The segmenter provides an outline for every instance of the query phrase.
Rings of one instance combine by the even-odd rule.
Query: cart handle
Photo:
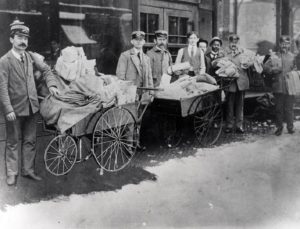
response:
[[[165,90],[161,88],[157,88],[145,87],[137,87],[138,90],[153,91],[162,91]]]

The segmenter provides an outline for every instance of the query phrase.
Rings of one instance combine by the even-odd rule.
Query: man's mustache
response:
[[[23,47],[27,48],[26,47],[28,46],[24,43],[22,43],[18,46]]]

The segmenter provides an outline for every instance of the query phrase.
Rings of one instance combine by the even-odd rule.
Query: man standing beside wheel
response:
[[[147,55],[145,55],[143,51],[143,47],[145,43],[145,33],[142,31],[133,31],[131,37],[131,41],[133,48],[122,53],[118,61],[116,72],[117,77],[123,80],[131,81],[138,87],[153,88],[153,81],[151,68],[150,59]],[[137,93],[142,104],[151,102],[153,98],[153,91],[145,91],[138,90]],[[137,113],[142,113],[142,105]],[[138,148],[142,149],[145,147],[140,146],[138,140]],[[140,127],[140,124],[137,125]]]
[[[227,100],[226,121],[227,125],[226,126],[225,132],[228,133],[232,132],[234,125],[234,121],[235,119],[236,131],[238,133],[244,133],[243,124],[244,101],[245,91],[249,89],[249,80],[247,72],[247,69],[249,66],[242,65],[241,55],[246,51],[239,46],[239,36],[235,34],[229,35],[229,47],[225,51],[225,56],[231,60],[236,66],[238,70],[239,75],[238,79],[234,80],[226,90],[227,92]]]
[[[151,65],[152,75],[153,79],[154,87],[158,87],[160,83],[162,75],[167,72],[168,67],[172,65],[172,58],[170,53],[167,49],[168,36],[168,32],[163,30],[157,30],[159,31],[155,31],[155,36],[154,41],[155,45],[152,49],[147,52],[147,56],[149,56]]]
[[[36,129],[37,113],[39,109],[38,99],[33,71],[34,67],[38,68],[46,79],[47,85],[51,94],[57,94],[58,90],[55,86],[55,79],[51,71],[50,67],[43,62],[34,62],[33,57],[29,53],[25,51],[28,45],[29,29],[23,22],[16,20],[11,24],[10,42],[13,48],[0,59],[0,101],[6,120],[6,146],[5,155],[7,178],[7,185],[15,185],[18,173],[18,144],[19,136],[21,136],[22,170],[22,175],[28,178],[39,181],[43,178],[36,175],[34,169],[34,163],[36,152]]]

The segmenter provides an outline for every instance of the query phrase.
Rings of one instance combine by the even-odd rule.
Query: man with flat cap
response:
[[[16,20],[11,25],[10,41],[13,48],[0,59],[0,103],[6,119],[6,144],[5,157],[7,177],[7,184],[12,185],[16,184],[17,176],[19,172],[18,165],[18,144],[19,136],[21,136],[22,173],[22,175],[28,178],[38,181],[42,179],[34,173],[34,163],[36,152],[36,128],[37,114],[39,110],[39,105],[35,81],[33,72],[36,67],[45,78],[48,87],[51,94],[57,94],[58,90],[56,87],[55,78],[52,73],[49,66],[35,58],[33,54],[25,51],[28,45],[29,29],[23,22]]]
[[[153,79],[154,87],[158,87],[160,83],[162,74],[167,73],[167,71],[168,67],[172,65],[172,58],[170,52],[167,50],[168,32],[163,30],[157,30],[159,31],[155,31],[155,36],[154,40],[155,46],[147,52],[148,57],[149,55],[151,65],[152,75]]]
[[[143,49],[145,42],[145,33],[142,31],[133,31],[132,34],[131,44],[133,45],[133,48],[122,53],[118,61],[116,72],[116,74],[120,79],[132,81],[139,87],[153,87],[153,83],[151,67],[150,60],[148,56],[144,54]]]
[[[228,133],[232,132],[235,123],[236,133],[244,133],[243,125],[244,115],[244,101],[245,91],[249,89],[249,80],[247,72],[247,68],[250,67],[244,64],[242,69],[242,62],[241,57],[245,50],[239,46],[239,36],[235,34],[229,35],[229,47],[225,49],[225,56],[231,60],[235,64],[237,68],[239,73],[239,77],[230,84],[229,88],[226,88],[227,93],[226,96],[227,100],[226,119],[226,127],[225,132]]]
[[[153,88],[153,83],[150,59],[143,51],[143,47],[145,43],[145,33],[142,31],[133,31],[131,37],[131,43],[134,47],[122,53],[118,61],[116,72],[117,77],[123,80],[133,81],[135,85],[139,87],[144,87]],[[141,99],[147,98],[152,99],[153,97],[153,91],[144,92],[138,90],[137,92]],[[144,149],[145,147],[140,146],[138,141],[138,149]],[[145,101],[148,102],[150,101]]]
[[[295,56],[294,54],[290,52],[291,40],[290,36],[282,35],[279,41],[279,51],[275,54],[281,59],[282,65],[281,71],[276,74],[273,74],[272,79],[272,90],[275,97],[276,122],[277,128],[274,135],[281,136],[283,129],[283,121],[285,116],[287,124],[287,129],[289,134],[294,134],[294,127],[293,123],[294,117],[294,113],[293,108],[295,100],[294,96],[288,94],[285,81],[285,77],[289,72],[297,69],[296,65]]]
[[[224,52],[221,50],[222,44],[222,40],[218,37],[213,37],[209,44],[211,48],[211,50],[205,54],[206,60],[206,73],[207,73],[212,76],[216,76],[216,75],[215,71],[218,69],[213,69],[212,64],[213,61],[219,58],[221,58],[225,56]]]

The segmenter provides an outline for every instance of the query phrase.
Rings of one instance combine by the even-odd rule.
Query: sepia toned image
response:
[[[300,229],[300,0],[0,0],[0,229],[80,229],[125,228],[274,229]]]

